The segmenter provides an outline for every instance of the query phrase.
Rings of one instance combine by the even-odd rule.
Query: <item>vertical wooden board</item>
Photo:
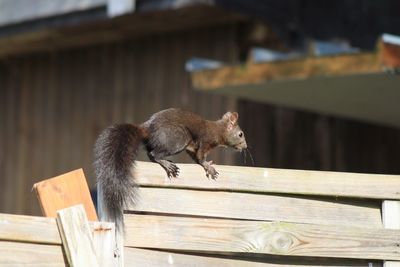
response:
[[[384,200],[382,206],[382,212],[383,224],[385,228],[392,229],[400,229],[400,201],[394,201]],[[400,261],[385,261],[384,263],[384,267],[400,267]]]
[[[92,229],[93,238],[93,242],[100,267],[113,267],[118,266],[118,259],[119,258],[115,257],[116,253],[115,248],[116,250],[115,243],[115,223],[99,222],[93,222]]]
[[[97,259],[92,236],[87,218],[84,209],[83,205],[79,205],[57,211],[57,223],[68,261],[71,267],[75,267],[94,266],[92,267],[100,266]]]
[[[79,204],[83,204],[89,220],[94,221],[98,220],[96,212],[82,168],[50,179],[34,184],[34,188],[36,192],[44,215],[48,217],[56,217],[57,210]]]
[[[400,201],[396,201],[384,200],[382,206],[382,216],[384,228],[393,229],[400,229]]]
[[[25,207],[27,203],[24,200],[25,198],[28,173],[30,172],[32,165],[29,159],[30,155],[27,151],[31,151],[30,147],[31,145],[31,135],[32,131],[31,126],[31,113],[32,103],[31,99],[33,93],[31,89],[32,77],[32,70],[31,61],[24,59],[21,65],[21,83],[20,96],[18,100],[20,109],[17,125],[17,133],[18,137],[15,141],[17,153],[17,164],[13,174],[14,184],[14,195],[12,196],[15,207],[15,212],[25,214]]]

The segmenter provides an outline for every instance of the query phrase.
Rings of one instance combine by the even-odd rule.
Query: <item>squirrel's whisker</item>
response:
[[[255,162],[251,153],[249,149],[250,148],[246,148],[246,150],[249,154],[250,158],[252,162],[252,166],[255,166]]]

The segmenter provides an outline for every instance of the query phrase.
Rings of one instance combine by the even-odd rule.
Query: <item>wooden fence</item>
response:
[[[139,200],[125,216],[126,230],[124,244],[124,256],[125,266],[255,266],[400,266],[400,176],[289,170],[226,166],[215,166],[221,175],[216,181],[207,179],[202,168],[192,164],[178,164],[181,170],[179,178],[169,180],[161,167],[153,163],[137,162],[135,172],[140,187]],[[78,216],[73,218],[71,212],[59,211],[57,219],[39,217],[0,214],[0,264],[16,265],[27,264],[34,266],[65,266],[74,251],[89,251],[92,257],[96,254],[99,266],[113,266],[113,237],[108,234],[114,224],[94,222],[85,227],[85,220]],[[80,232],[76,233],[70,225],[78,221]]]

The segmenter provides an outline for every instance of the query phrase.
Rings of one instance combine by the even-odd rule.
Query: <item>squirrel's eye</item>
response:
[[[243,132],[240,132],[238,136],[241,138],[243,137]]]

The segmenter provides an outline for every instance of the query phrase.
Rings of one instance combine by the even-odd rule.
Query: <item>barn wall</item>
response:
[[[400,129],[385,127],[313,113],[251,102],[242,99],[238,104],[238,109],[242,117],[241,126],[247,135],[248,142],[253,147],[251,150],[257,166],[264,166],[276,168],[284,168],[314,170],[393,174],[400,174]]]
[[[19,58],[9,58],[0,62],[0,146],[0,212],[27,214],[39,214],[40,210],[35,196],[31,189],[35,182],[75,169],[83,167],[90,184],[94,185],[91,165],[93,144],[101,129],[118,122],[140,123],[158,110],[170,107],[181,107],[193,110],[210,119],[217,119],[228,109],[235,109],[235,101],[224,97],[207,95],[192,90],[188,73],[184,69],[185,60],[193,56],[221,59],[228,62],[236,60],[235,27],[228,25],[185,32],[165,34],[141,39],[74,50],[32,55]],[[233,163],[232,153],[221,151],[211,155],[216,163]],[[179,157],[178,161],[187,161],[188,157],[184,155]],[[142,152],[139,158],[145,158]]]

